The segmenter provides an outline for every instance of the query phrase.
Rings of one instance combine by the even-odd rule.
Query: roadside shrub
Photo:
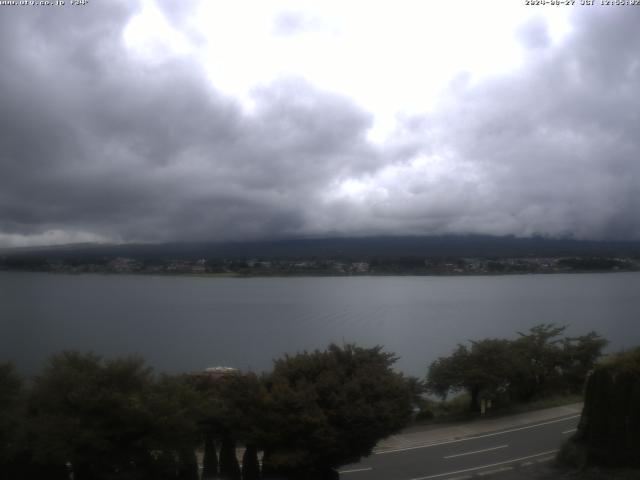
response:
[[[427,408],[428,409],[423,409],[418,412],[415,417],[415,421],[418,422],[424,422],[432,420],[436,417],[434,413],[431,409]]]
[[[587,463],[587,453],[585,447],[572,438],[563,444],[556,457],[557,464],[561,466],[573,469],[582,469],[586,467]]]
[[[585,393],[585,402],[577,433],[568,444],[565,456],[570,459],[574,457],[583,463],[613,467],[640,467],[640,461],[640,384],[640,347],[631,351],[613,356],[597,366],[588,378]],[[578,452],[571,455],[573,447],[584,450],[584,460]],[[571,446],[571,442],[577,445]]]

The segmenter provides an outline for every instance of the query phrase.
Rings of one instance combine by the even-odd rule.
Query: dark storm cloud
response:
[[[214,91],[196,65],[182,60],[165,60],[159,67],[135,63],[122,46],[121,31],[132,12],[114,10],[85,18],[53,16],[50,24],[43,15],[22,15],[2,25],[5,39],[30,33],[27,47],[3,49],[3,64],[11,66],[0,73],[2,143],[0,149],[3,175],[0,180],[0,232],[7,234],[33,234],[52,229],[84,230],[123,240],[153,240],[248,237],[304,233],[306,208],[323,185],[335,178],[375,167],[379,159],[363,138],[373,119],[340,96],[315,90],[302,80],[286,79],[255,92],[256,112],[245,116],[237,104]]]
[[[406,119],[392,138],[382,144],[372,144],[366,137],[374,118],[344,97],[316,89],[302,79],[288,78],[260,87],[254,93],[255,109],[249,113],[213,88],[197,65],[187,58],[170,57],[150,63],[139,60],[123,46],[122,30],[138,8],[136,4],[112,2],[83,9],[16,9],[0,19],[0,241],[9,234],[24,239],[51,231],[68,232],[87,232],[109,239],[140,241],[247,238],[309,234],[428,233],[469,232],[639,238],[640,120],[640,64],[638,60],[640,10],[581,10],[574,18],[573,33],[562,46],[551,45],[545,23],[535,19],[520,30],[520,39],[528,50],[528,62],[517,73],[476,83],[462,75],[454,83],[441,108],[434,114]],[[279,25],[293,30],[306,27],[282,20]]]

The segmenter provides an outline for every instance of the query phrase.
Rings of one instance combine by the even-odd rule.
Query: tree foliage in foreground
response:
[[[560,453],[560,460],[572,466],[581,468],[592,465],[615,467],[640,467],[640,392],[640,346],[630,351],[613,356],[597,366],[587,380],[584,408],[576,434],[564,445]]]
[[[198,400],[193,391],[179,378],[167,377],[156,378],[140,358],[105,360],[95,355],[72,352],[64,352],[51,358],[44,370],[35,380],[29,397],[30,427],[35,442],[31,447],[34,462],[49,465],[71,465],[75,480],[118,478],[128,479],[147,478],[173,478],[186,468],[183,462],[193,462],[189,450],[193,453],[197,431],[195,422],[198,410]]]
[[[194,480],[198,478],[195,450],[206,446],[204,478],[247,479],[267,478],[270,472],[278,478],[335,478],[334,467],[355,461],[369,454],[378,441],[402,428],[410,419],[412,403],[420,385],[391,370],[396,357],[379,347],[369,348],[331,345],[325,350],[285,357],[276,361],[272,373],[262,376],[237,373],[218,378],[205,375],[158,376],[139,358],[104,359],[92,354],[66,352],[53,356],[27,390],[11,365],[0,364],[0,479],[25,480],[44,478],[66,480],[73,474],[74,480]],[[242,473],[236,457],[236,445],[246,447]],[[264,452],[262,473],[257,459],[260,449]],[[215,444],[220,446],[218,459]]]
[[[427,384],[430,391],[442,397],[446,397],[450,391],[466,390],[470,395],[470,409],[475,412],[480,410],[480,396],[497,395],[507,390],[511,380],[516,373],[512,361],[512,349],[509,341],[496,339],[487,339],[482,341],[472,342],[470,347],[459,345],[452,355],[448,357],[442,357],[431,364],[428,375]]]
[[[267,379],[268,392],[265,423],[269,433],[263,444],[272,468],[283,471],[293,478],[300,478],[300,472],[306,472],[304,478],[325,475],[331,468],[357,461],[362,457],[370,454],[377,442],[402,428],[410,419],[411,411],[412,389],[406,378],[390,369],[396,359],[393,354],[383,352],[381,347],[366,349],[351,345],[339,346],[331,344],[327,350],[288,356],[275,362],[273,373]]]
[[[640,467],[640,347],[636,349],[616,356],[596,368],[587,383],[584,411],[576,437],[589,446],[591,460],[597,463]]]
[[[459,345],[450,356],[439,358],[430,365],[427,377],[427,388],[431,393],[444,397],[453,392],[466,391],[470,396],[470,411],[479,411],[481,398],[490,399],[498,402],[527,401],[537,397],[558,393],[576,393],[581,391],[586,377],[608,342],[593,331],[578,337],[561,337],[566,328],[547,323],[532,327],[527,333],[520,333],[516,340],[488,339],[472,341],[470,346]]]
[[[2,363],[0,366],[0,469],[4,469],[4,473],[0,470],[0,478],[3,478],[3,474],[18,467],[15,463],[22,447],[24,440],[24,393],[22,380],[16,372],[14,366],[9,363]]]

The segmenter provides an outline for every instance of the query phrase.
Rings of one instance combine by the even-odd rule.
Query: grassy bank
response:
[[[531,402],[523,403],[514,403],[497,408],[489,409],[483,416],[477,413],[469,412],[470,397],[467,393],[463,393],[452,398],[446,401],[440,401],[426,400],[414,421],[414,425],[421,425],[461,421],[471,421],[479,418],[496,417],[504,415],[521,413],[555,407],[579,403],[583,401],[583,396],[575,394],[563,395],[556,395],[535,400]]]

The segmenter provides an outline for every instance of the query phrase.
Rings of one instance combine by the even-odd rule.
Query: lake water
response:
[[[108,275],[76,275],[0,272],[0,361],[13,360],[24,373],[36,373],[48,355],[66,349],[90,350],[105,356],[140,354],[159,371],[198,371],[210,366],[225,365],[258,372],[269,369],[274,358],[306,349],[324,348],[331,342],[354,342],[365,347],[379,344],[401,357],[395,367],[409,374],[423,376],[429,363],[439,356],[448,354],[458,342],[489,337],[514,338],[517,333],[543,321],[569,325],[568,334],[582,334],[594,329],[611,341],[610,351],[640,344],[640,273],[582,274],[454,277],[215,278]]]

